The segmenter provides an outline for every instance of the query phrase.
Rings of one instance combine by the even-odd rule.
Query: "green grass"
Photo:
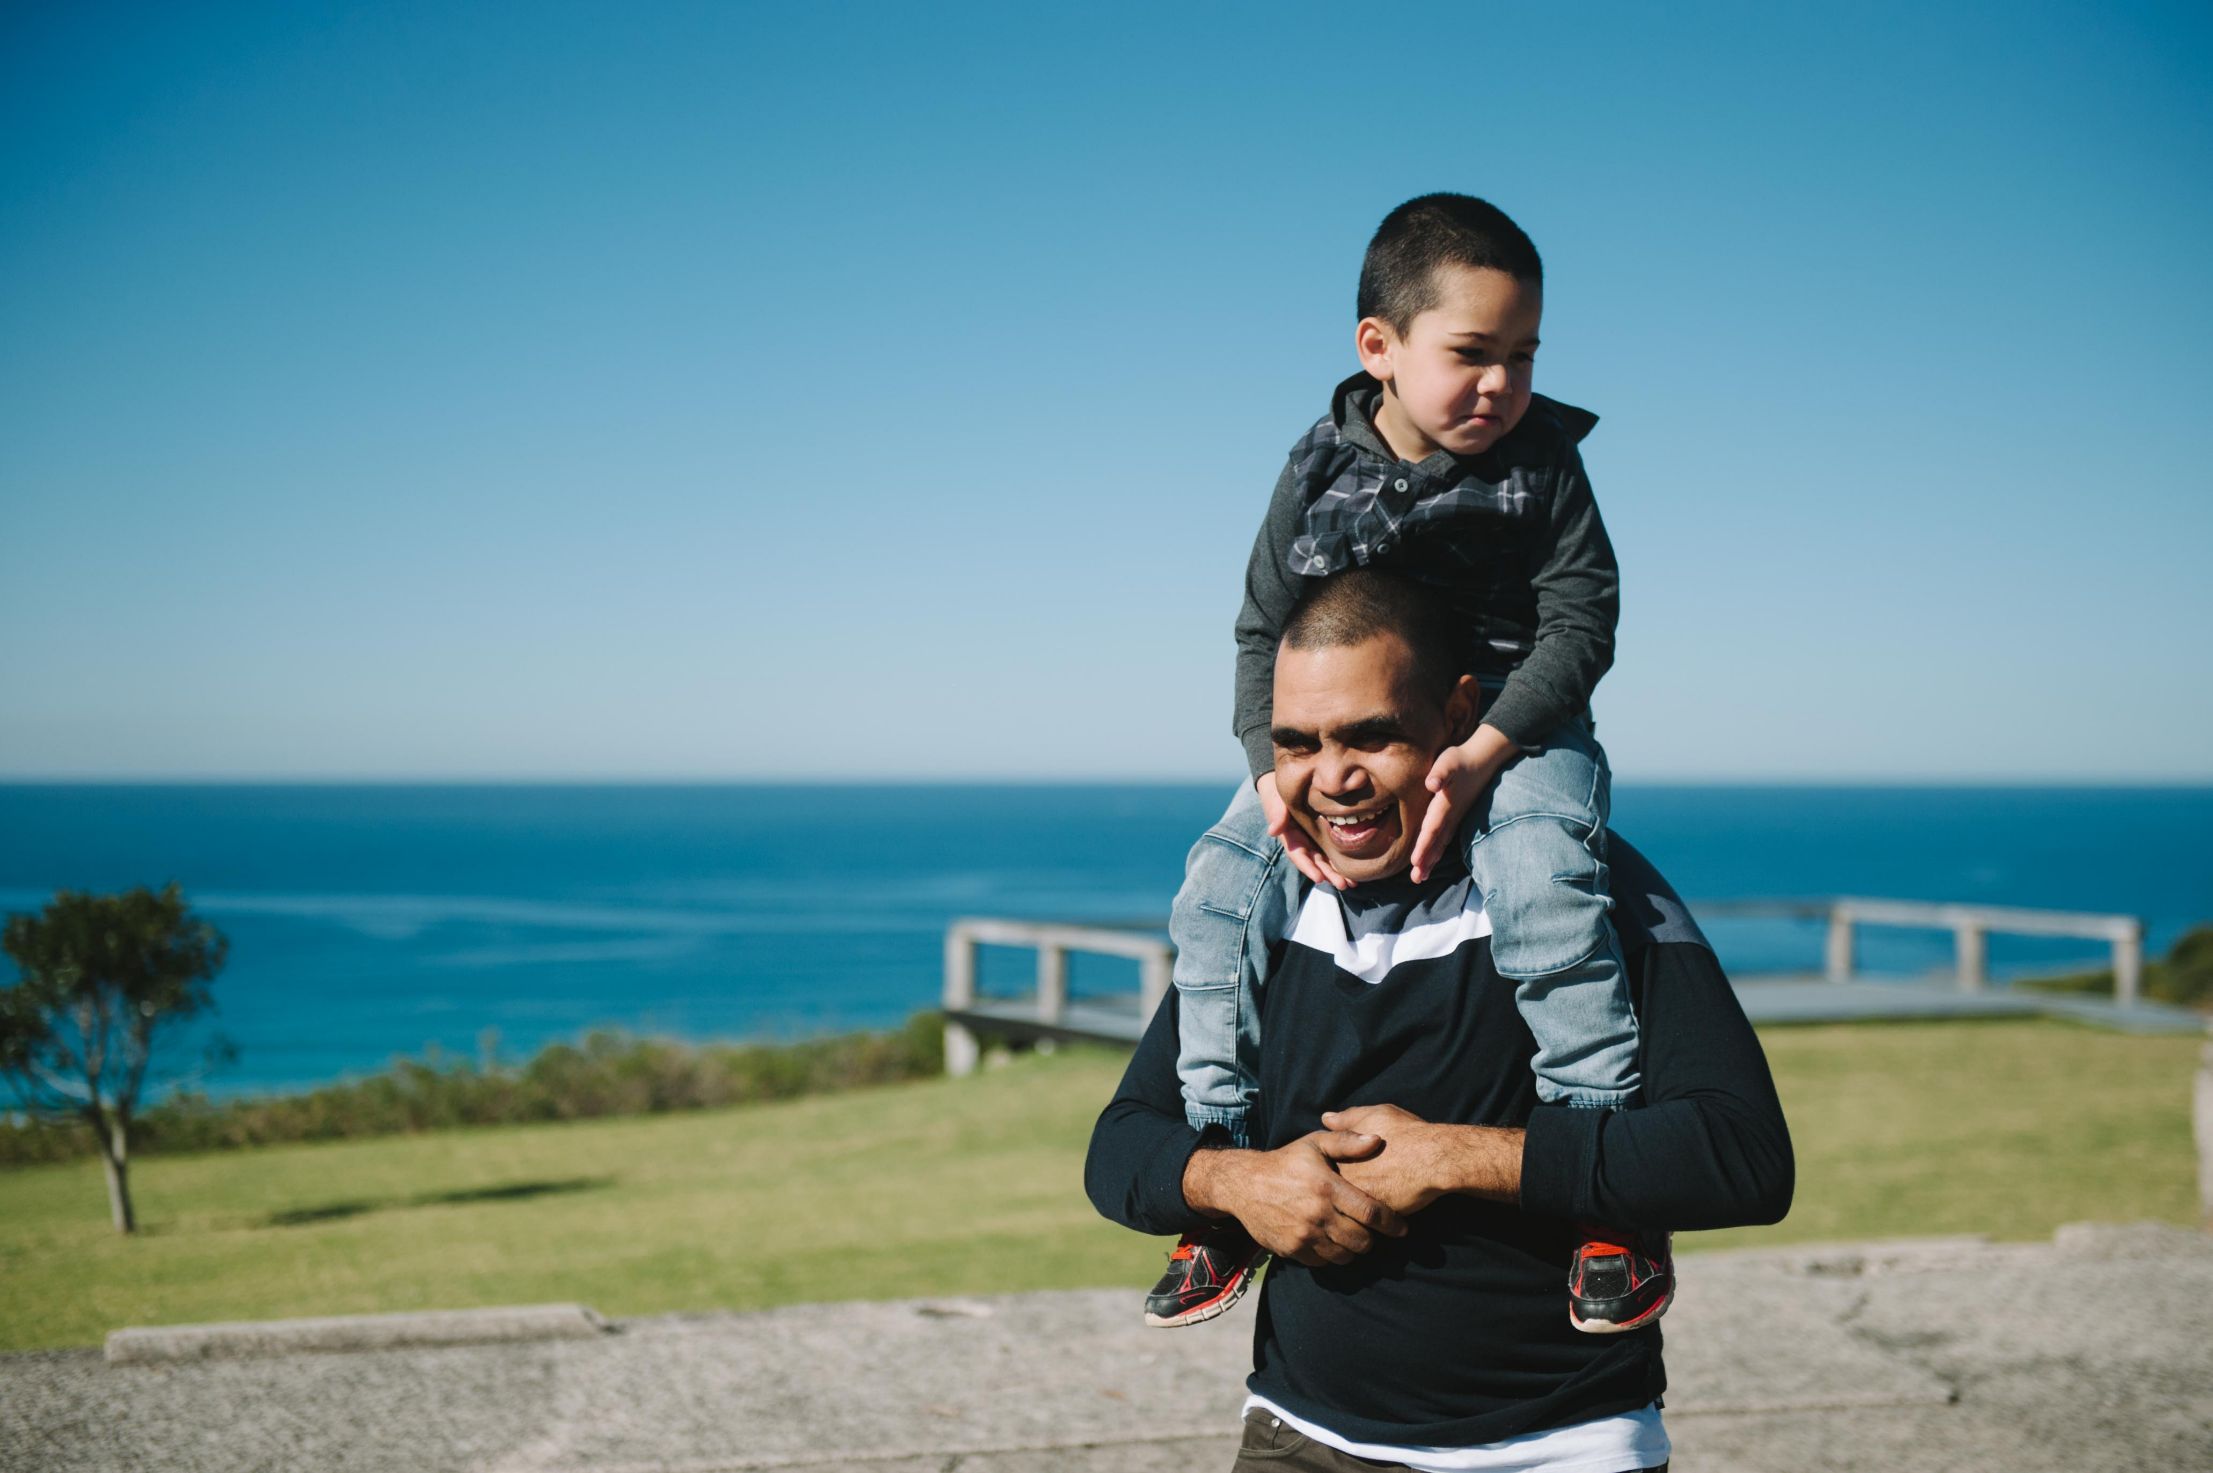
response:
[[[2196,1161],[2190,1121],[2192,1080],[2202,1044],[2196,1037],[2128,1035],[2052,1019],[1769,1028],[1761,1035],[1783,1099],[1798,1160],[1798,1188],[1790,1217],[1778,1227],[1697,1234],[1680,1240],[1688,1248],[1928,1234],[1981,1233],[2003,1239],[2042,1239],[2066,1221],[2151,1219],[2196,1224]]]
[[[614,1316],[816,1300],[1149,1283],[1162,1246],[1098,1220],[1080,1191],[1082,1144],[1122,1065],[1114,1056],[1083,1051],[1023,1060],[968,1080],[933,1080],[749,1108],[564,1124],[465,1129],[416,1136],[146,1159],[132,1173],[143,1233],[128,1240],[109,1231],[98,1165],[82,1162],[0,1172],[0,1349],[91,1344],[117,1326],[578,1299]],[[1967,1231],[2030,1239],[2077,1219],[2192,1221],[2195,1196],[2187,1102],[2197,1040],[2123,1036],[2060,1023],[2008,1022],[1775,1029],[1765,1033],[1800,1153],[1799,1202],[1783,1226],[1687,1237],[1683,1247]]]

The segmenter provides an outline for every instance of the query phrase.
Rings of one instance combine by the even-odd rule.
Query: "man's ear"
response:
[[[1445,711],[1451,744],[1458,745],[1473,735],[1479,723],[1483,704],[1483,694],[1480,684],[1473,675],[1462,674],[1446,698]]]
[[[1392,354],[1398,343],[1397,334],[1380,317],[1365,317],[1356,325],[1355,342],[1356,352],[1363,367],[1371,376],[1382,382],[1390,381],[1394,371]]]

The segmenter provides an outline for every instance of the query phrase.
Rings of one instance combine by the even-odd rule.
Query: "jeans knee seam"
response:
[[[1286,862],[1284,851],[1279,848],[1273,854],[1264,857],[1258,883],[1253,888],[1241,926],[1237,959],[1238,972],[1237,980],[1241,985],[1245,980],[1246,963],[1251,951],[1253,925],[1260,908],[1260,898],[1274,882],[1281,865]],[[1241,999],[1252,991],[1250,987],[1239,985]],[[1238,1021],[1241,1028],[1244,1020],[1241,1015]]]
[[[1494,968],[1499,975],[1514,983],[1536,982],[1580,970],[1606,950],[1606,943],[1602,942],[1577,959],[1564,965],[1551,967],[1532,972],[1518,971],[1496,961],[1494,956]]]
[[[1216,830],[1210,830],[1202,837],[1207,841],[1220,845],[1259,860],[1267,860],[1269,851],[1265,848],[1256,848],[1244,842],[1232,834]]]
[[[1574,961],[1532,972],[1523,972],[1511,970],[1497,960],[1495,945],[1493,949],[1493,967],[1501,976],[1517,983],[1538,981],[1580,970],[1602,954],[1613,950],[1617,964],[1622,964],[1609,917],[1602,927],[1599,939],[1591,949]]]
[[[1501,822],[1485,826],[1470,846],[1471,850],[1492,836],[1520,824],[1535,821],[1555,821],[1578,836],[1578,841],[1587,847],[1591,838],[1597,834],[1601,826],[1592,812],[1578,813],[1542,811],[1515,815]]]
[[[1552,1084],[1552,1088],[1559,1092],[1558,1097],[1544,1102],[1562,1105],[1572,1109],[1612,1109],[1623,1108],[1635,1100],[1640,1091],[1634,1089],[1604,1088],[1581,1086],[1570,1088]],[[1551,1081],[1542,1081],[1539,1092],[1541,1098],[1545,1092],[1542,1084]]]

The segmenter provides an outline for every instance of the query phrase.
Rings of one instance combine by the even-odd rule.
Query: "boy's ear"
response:
[[[1370,376],[1387,383],[1393,375],[1392,354],[1398,344],[1397,335],[1382,318],[1365,317],[1356,325],[1355,342],[1356,352],[1363,367]]]
[[[1456,745],[1465,741],[1474,734],[1480,721],[1483,694],[1479,683],[1473,675],[1464,674],[1459,677],[1447,698],[1445,710],[1451,742]]]

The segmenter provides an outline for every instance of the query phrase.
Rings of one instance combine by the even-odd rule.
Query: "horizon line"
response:
[[[354,787],[743,788],[760,789],[938,787],[1051,787],[1232,786],[1236,777],[1213,774],[1096,775],[1028,774],[942,774],[855,778],[828,774],[764,781],[717,774],[503,774],[457,773],[395,774],[0,774],[0,787]],[[1963,775],[1939,773],[1863,774],[1779,773],[1749,775],[1685,773],[1615,773],[1615,786],[1778,788],[2028,788],[2109,791],[2213,788],[2213,774],[2162,774],[2098,779],[2037,773]]]

